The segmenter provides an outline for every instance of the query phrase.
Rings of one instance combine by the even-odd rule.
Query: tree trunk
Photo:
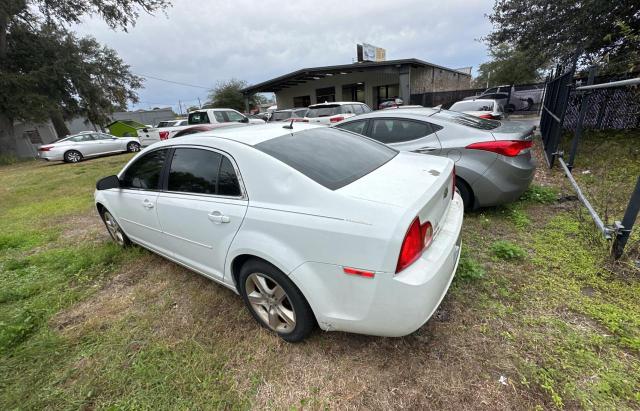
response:
[[[70,134],[70,132],[65,122],[61,112],[57,110],[52,110],[50,113],[50,118],[57,134],[58,138],[62,138]]]
[[[0,114],[0,155],[17,155],[17,146],[14,131],[13,120],[9,118],[1,112]]]

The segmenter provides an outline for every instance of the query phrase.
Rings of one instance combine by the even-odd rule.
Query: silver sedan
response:
[[[53,143],[44,145],[38,148],[38,155],[40,159],[51,161],[63,161],[71,163],[76,163],[81,161],[85,158],[122,152],[138,152],[142,148],[137,137],[117,137],[109,134],[97,132],[82,132],[65,138],[64,138]]]
[[[531,154],[532,139],[534,126],[516,122],[488,120],[447,110],[424,108],[407,108],[383,110],[353,117],[334,125],[340,129],[364,135],[400,150],[447,157],[455,161],[457,181],[456,185],[464,201],[465,209],[471,209],[502,204],[517,200],[530,184],[534,176],[536,166]]]

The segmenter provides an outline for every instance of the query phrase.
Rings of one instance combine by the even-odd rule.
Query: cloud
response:
[[[392,1],[308,0],[288,1],[216,1],[174,0],[172,7],[153,16],[144,14],[128,32],[113,31],[97,18],[91,18],[74,28],[78,34],[94,36],[100,42],[114,48],[131,67],[133,72],[204,87],[212,87],[216,83],[233,77],[256,83],[305,67],[350,63],[356,57],[356,43],[366,42],[385,48],[389,59],[414,57],[453,68],[478,65],[487,60],[486,46],[476,40],[489,33],[491,26],[484,14],[491,12],[492,0],[467,0],[429,1],[410,0]],[[206,90],[171,84],[147,78],[144,89],[139,92],[141,102],[135,108],[171,105],[177,108],[179,99],[186,106],[195,105],[206,98]]]

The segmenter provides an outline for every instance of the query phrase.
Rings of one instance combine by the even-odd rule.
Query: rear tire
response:
[[[82,161],[83,157],[81,153],[75,150],[68,150],[64,155],[64,161],[68,163],[77,163],[81,161]]]
[[[288,342],[299,342],[307,338],[314,328],[316,323],[314,315],[305,298],[295,285],[287,276],[274,266],[261,260],[253,259],[247,261],[241,268],[238,277],[238,289],[249,311],[256,321],[266,328],[276,333],[284,340]]]
[[[474,199],[473,193],[471,189],[465,181],[459,178],[456,178],[456,186],[463,201],[465,211],[469,211],[469,210],[473,209]]]
[[[131,142],[127,144],[127,152],[138,152],[141,150],[141,146],[139,143],[133,142]]]

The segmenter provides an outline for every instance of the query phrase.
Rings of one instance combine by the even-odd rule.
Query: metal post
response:
[[[578,145],[582,136],[583,127],[583,123],[587,112],[589,107],[589,96],[588,92],[583,92],[582,97],[579,114],[574,135],[572,142],[570,155],[569,160],[567,165],[569,170],[573,169],[575,157],[577,151]],[[596,70],[596,66],[591,66],[589,70],[589,74],[588,78],[587,85],[592,85],[594,81]]]
[[[631,196],[620,227],[617,223],[618,229],[614,241],[612,249],[612,254],[615,259],[619,259],[622,255],[636,219],[640,211],[640,175],[637,180],[635,188]]]

